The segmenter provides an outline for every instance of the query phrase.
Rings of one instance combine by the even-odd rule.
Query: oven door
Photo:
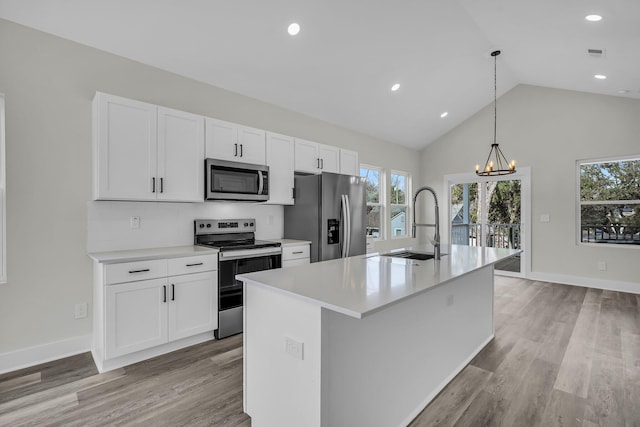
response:
[[[219,261],[219,298],[218,302],[219,312],[237,307],[241,307],[243,303],[243,282],[236,280],[235,275],[240,274],[247,273],[277,268],[281,268],[281,254],[274,254],[270,255],[260,256],[255,257],[224,260]]]
[[[205,159],[206,183],[206,190],[205,199],[210,200],[257,201],[267,201],[269,198],[269,170],[268,166],[248,164],[244,163],[226,161],[215,159]]]

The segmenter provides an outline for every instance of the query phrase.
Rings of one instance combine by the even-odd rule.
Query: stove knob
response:
[[[207,228],[211,228],[211,224],[209,223],[207,223],[206,226]]]
[[[244,227],[248,227],[249,225],[250,224],[245,222],[244,225]]]
[[[253,228],[254,224],[253,221],[252,223],[251,221],[250,226],[252,226]]]
[[[200,224],[199,226],[200,228],[204,228],[205,225],[204,224]]]

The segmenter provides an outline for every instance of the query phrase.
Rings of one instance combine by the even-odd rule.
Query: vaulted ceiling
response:
[[[640,0],[221,0],[0,0],[0,17],[15,22],[308,115],[388,141],[422,149],[493,100],[493,60],[489,53],[498,48],[498,96],[520,83],[640,99]],[[294,37],[287,33],[288,24],[298,22],[302,30]],[[603,20],[593,23],[584,19],[589,14],[601,14]],[[587,49],[603,50],[601,55],[588,54]],[[390,91],[395,82],[400,84],[398,91]],[[596,74],[606,75],[606,80],[595,79]]]

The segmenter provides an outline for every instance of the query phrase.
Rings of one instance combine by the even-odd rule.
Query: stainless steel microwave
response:
[[[205,200],[253,201],[267,201],[269,198],[269,167],[264,165],[259,165],[215,159],[205,159]]]

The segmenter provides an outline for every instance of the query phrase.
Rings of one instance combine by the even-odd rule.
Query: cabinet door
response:
[[[236,124],[215,119],[206,118],[206,146],[205,153],[207,158],[213,158],[234,161],[240,161],[239,156],[239,152],[237,128]]]
[[[94,99],[94,200],[156,200],[156,195],[153,191],[153,182],[156,176],[157,116],[157,108],[153,105],[101,93],[97,93]]]
[[[208,272],[169,277],[168,298],[169,318],[169,340],[174,340],[217,329],[217,272]]]
[[[295,171],[313,173],[320,173],[320,163],[318,155],[318,144],[314,142],[296,138],[295,141],[295,158],[294,165]]]
[[[318,147],[318,156],[321,161],[321,172],[340,173],[340,152],[339,148],[327,145],[319,144]]]
[[[239,142],[238,156],[237,160],[246,163],[264,165],[266,164],[265,155],[265,136],[266,132],[263,130],[238,125],[238,144]]]
[[[194,202],[201,202],[204,198],[204,118],[200,116],[166,108],[158,107],[158,146],[157,199],[162,200]]]
[[[288,136],[267,132],[266,151],[266,163],[269,167],[269,204],[289,205],[294,204],[293,194],[294,180],[294,142],[293,138]]]
[[[340,149],[340,173],[348,175],[359,176],[360,174],[359,170],[358,153],[354,151],[344,149]]]
[[[164,278],[106,286],[105,317],[106,324],[105,331],[105,358],[112,358],[159,345],[167,342],[167,305],[165,301],[166,279]]]

